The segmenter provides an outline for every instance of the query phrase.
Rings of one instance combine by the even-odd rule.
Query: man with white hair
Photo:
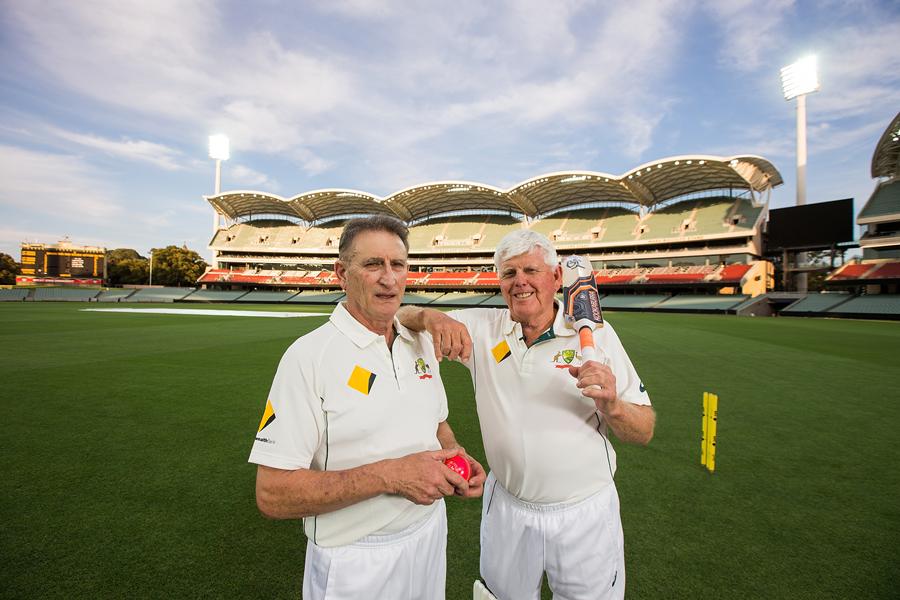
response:
[[[555,249],[545,236],[520,229],[504,237],[493,255],[507,309],[474,308],[443,313],[427,308],[405,307],[397,314],[401,322],[412,330],[427,330],[432,334],[437,357],[460,358],[472,374],[486,456],[490,469],[483,496],[480,571],[488,590],[501,600],[539,600],[542,576],[545,572],[556,599],[624,598],[624,554],[618,495],[614,483],[617,456],[608,438],[610,429],[621,441],[647,444],[653,436],[655,415],[644,387],[610,323],[595,332],[598,361],[582,361],[577,333],[565,323],[563,311],[554,298],[563,280]]]

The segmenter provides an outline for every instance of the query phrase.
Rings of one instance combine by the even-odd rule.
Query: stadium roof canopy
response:
[[[877,145],[872,159],[871,174],[872,178],[885,177],[892,177],[900,175],[900,113],[898,113],[882,135]]]
[[[525,181],[505,190],[485,184],[460,181],[433,182],[407,188],[384,198],[354,190],[321,190],[301,194],[289,200],[266,192],[234,191],[205,197],[220,213],[232,219],[255,215],[286,215],[312,222],[353,214],[392,214],[408,222],[462,210],[493,210],[535,216],[570,206],[588,203],[627,203],[651,208],[660,203],[692,193],[726,189],[764,192],[783,183],[780,173],[768,160],[757,156],[722,157],[699,155],[689,155],[662,159],[644,164],[620,176],[597,172],[573,171],[546,174]]]

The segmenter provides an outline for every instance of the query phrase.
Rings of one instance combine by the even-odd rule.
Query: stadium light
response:
[[[781,78],[784,97],[788,101],[797,99],[797,205],[804,205],[806,201],[806,120],[806,109],[805,96],[819,90],[819,84],[817,74],[817,60],[815,56],[809,56],[781,69]]]
[[[786,101],[797,99],[797,169],[796,192],[796,206],[806,205],[806,172],[807,158],[806,135],[806,95],[819,91],[819,84],[817,74],[817,60],[815,56],[807,56],[781,69],[781,77],[783,93]],[[797,291],[807,292],[807,280],[806,273],[797,273]],[[806,253],[797,253],[797,264],[805,262],[806,258]]]
[[[222,134],[217,134],[209,136],[209,156],[216,161],[215,182],[215,195],[219,195],[220,191],[221,175],[221,161],[230,159],[230,149],[228,137]],[[219,214],[214,207],[213,222],[213,235],[217,232],[220,226],[219,218]]]

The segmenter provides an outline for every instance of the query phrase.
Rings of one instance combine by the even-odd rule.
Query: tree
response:
[[[206,269],[208,265],[197,252],[190,250],[185,246],[180,248],[173,245],[160,249],[154,249],[152,254],[153,266],[153,279],[155,284],[171,286],[193,286]]]
[[[134,249],[118,248],[107,252],[107,282],[111,285],[138,284],[144,284],[148,282],[149,274],[149,260],[143,257]]]
[[[15,284],[16,280],[16,275],[20,273],[18,263],[10,255],[0,252],[0,284]]]

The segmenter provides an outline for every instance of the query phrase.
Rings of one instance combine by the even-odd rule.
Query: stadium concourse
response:
[[[497,242],[513,229],[530,228],[548,236],[562,254],[578,252],[591,260],[605,307],[626,310],[667,310],[767,315],[805,299],[806,295],[772,295],[774,268],[765,258],[764,233],[771,190],[782,183],[781,175],[769,161],[757,156],[724,157],[696,155],[667,158],[647,163],[618,176],[598,172],[572,171],[540,175],[505,190],[484,184],[459,181],[432,182],[402,190],[383,198],[363,191],[335,189],[308,192],[289,199],[258,191],[231,191],[206,198],[217,213],[217,226],[210,244],[214,263],[197,282],[208,290],[252,291],[256,295],[292,293],[287,302],[340,301],[340,289],[332,270],[344,221],[353,216],[389,213],[410,225],[410,272],[405,303],[486,306],[503,304],[491,258]],[[855,294],[838,293],[824,310],[835,308]],[[888,314],[900,314],[900,301],[895,309],[887,297]],[[864,305],[858,314],[869,314]]]
[[[604,173],[575,171],[541,175],[504,190],[485,184],[457,181],[427,183],[403,190],[384,198],[354,190],[318,190],[287,199],[261,192],[233,191],[206,198],[227,224],[217,228],[209,248],[214,252],[213,265],[198,281],[207,288],[272,290],[307,289],[329,292],[339,291],[332,269],[343,224],[351,215],[390,214],[410,225],[410,301],[468,304],[498,303],[499,283],[491,261],[494,247],[505,234],[521,227],[538,231],[550,237],[561,253],[580,253],[590,258],[605,292],[620,294],[638,289],[668,298],[667,291],[681,290],[720,298],[712,305],[706,296],[701,304],[732,307],[771,288],[771,265],[762,260],[761,234],[771,189],[783,181],[771,162],[756,156],[717,157],[700,155],[675,157],[648,163],[619,176]],[[635,300],[609,297],[608,303],[629,307]]]

